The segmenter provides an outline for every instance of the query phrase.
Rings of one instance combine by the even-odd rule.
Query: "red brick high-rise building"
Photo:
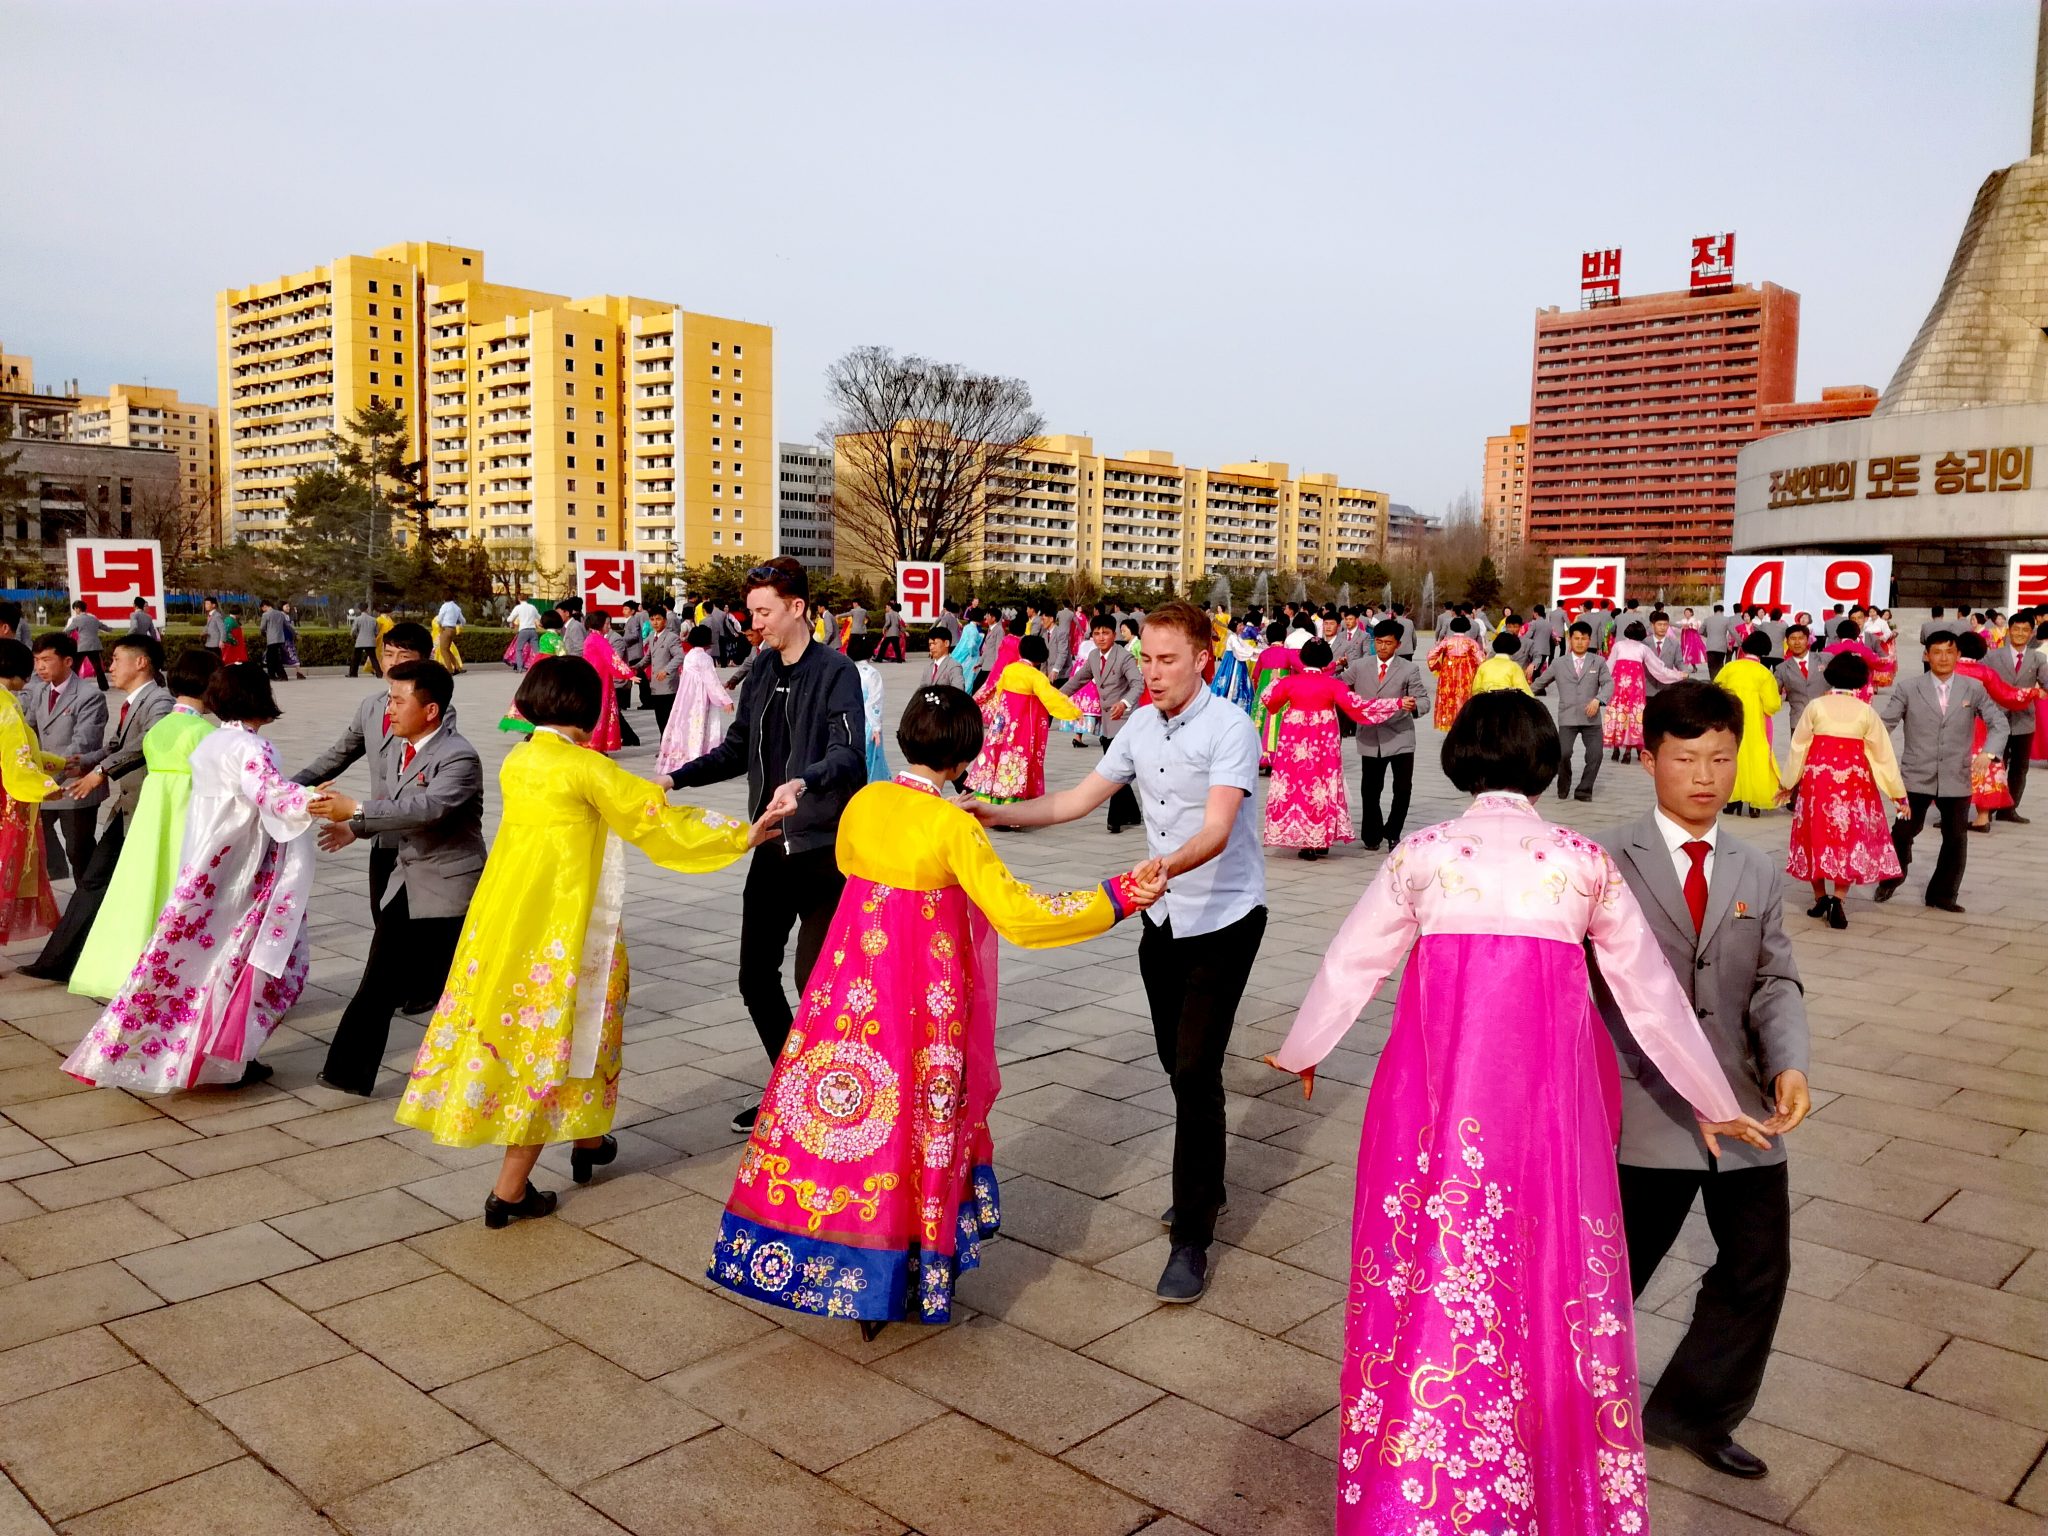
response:
[[[1730,548],[1738,449],[1763,434],[1762,408],[1794,401],[1801,299],[1798,294],[1769,283],[1702,294],[1671,292],[1623,298],[1578,311],[1544,310],[1537,313],[1526,477],[1528,542],[1543,554],[1624,556],[1630,593],[1650,597],[1659,589],[1697,583],[1718,589]]]

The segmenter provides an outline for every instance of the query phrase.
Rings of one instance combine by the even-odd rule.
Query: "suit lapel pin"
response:
[[[1735,916],[1740,917],[1746,916],[1748,912],[1747,904],[1738,900],[1734,905],[1733,911]]]

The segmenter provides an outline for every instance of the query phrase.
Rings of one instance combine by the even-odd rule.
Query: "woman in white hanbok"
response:
[[[192,784],[180,873],[149,942],[127,981],[63,1066],[83,1081],[145,1093],[166,1093],[201,1085],[239,1085],[266,1080],[272,1073],[254,1058],[303,988],[307,967],[306,908],[314,877],[309,801],[318,793],[281,776],[272,746],[258,732],[280,714],[262,667],[241,663],[221,668],[207,689],[206,706],[223,726],[192,751]]]

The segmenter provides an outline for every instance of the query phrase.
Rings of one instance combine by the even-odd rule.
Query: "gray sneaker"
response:
[[[1205,1293],[1209,1265],[1207,1249],[1190,1246],[1175,1246],[1158,1282],[1156,1294],[1162,1301],[1173,1304],[1193,1303]]]

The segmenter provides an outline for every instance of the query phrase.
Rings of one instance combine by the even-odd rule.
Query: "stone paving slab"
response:
[[[1269,859],[1272,921],[1227,1060],[1231,1209],[1220,1224],[1213,1290],[1192,1309],[1157,1304],[1172,1102],[1155,1061],[1129,926],[1071,952],[1004,952],[998,1045],[1007,1087],[994,1120],[1006,1226],[962,1284],[952,1327],[895,1327],[869,1345],[846,1323],[794,1318],[716,1291],[702,1273],[739,1147],[726,1125],[767,1071],[734,985],[743,865],[699,880],[633,867],[626,926],[633,962],[618,1163],[581,1189],[551,1152],[535,1181],[564,1193],[559,1219],[489,1233],[476,1218],[495,1152],[438,1148],[392,1122],[392,1103],[422,1022],[398,1019],[375,1101],[321,1090],[313,1077],[369,942],[363,849],[320,859],[313,907],[314,983],[272,1043],[273,1084],[155,1101],[85,1089],[56,1069],[95,1006],[21,976],[0,977],[0,1536],[480,1531],[756,1536],[759,1531],[1315,1536],[1332,1525],[1336,1392],[1357,1132],[1391,1007],[1378,999],[1327,1064],[1312,1105],[1260,1065],[1380,856],[1352,846],[1319,863]],[[2017,896],[2048,880],[2048,825],[1972,838],[1963,918],[1853,896],[1847,932],[1789,918],[1814,1020],[1816,1116],[1793,1138],[1794,1278],[1764,1394],[1742,1437],[1772,1463],[1769,1479],[1738,1484],[1665,1450],[1649,1457],[1658,1536],[2048,1531],[2048,1027],[2037,1007],[2048,922]],[[1143,845],[1093,823],[1003,838],[999,850],[1021,877],[1050,886],[1085,884],[1140,858]],[[1643,1296],[1637,1340],[1646,1383],[1677,1343],[1711,1245],[1697,1212]],[[276,737],[288,767],[311,758],[368,685],[325,676],[288,686]],[[1596,834],[1648,807],[1646,775],[1608,763],[1594,804],[1543,809]],[[479,668],[460,681],[466,718],[492,775],[511,743],[494,729],[514,678]],[[1459,809],[1425,739],[1411,826]],[[1047,768],[1055,786],[1076,781],[1096,759],[1055,745]],[[1723,824],[1781,855],[1786,817]],[[743,808],[734,783],[700,792],[715,810]],[[909,671],[883,669],[895,702],[909,694]]]

